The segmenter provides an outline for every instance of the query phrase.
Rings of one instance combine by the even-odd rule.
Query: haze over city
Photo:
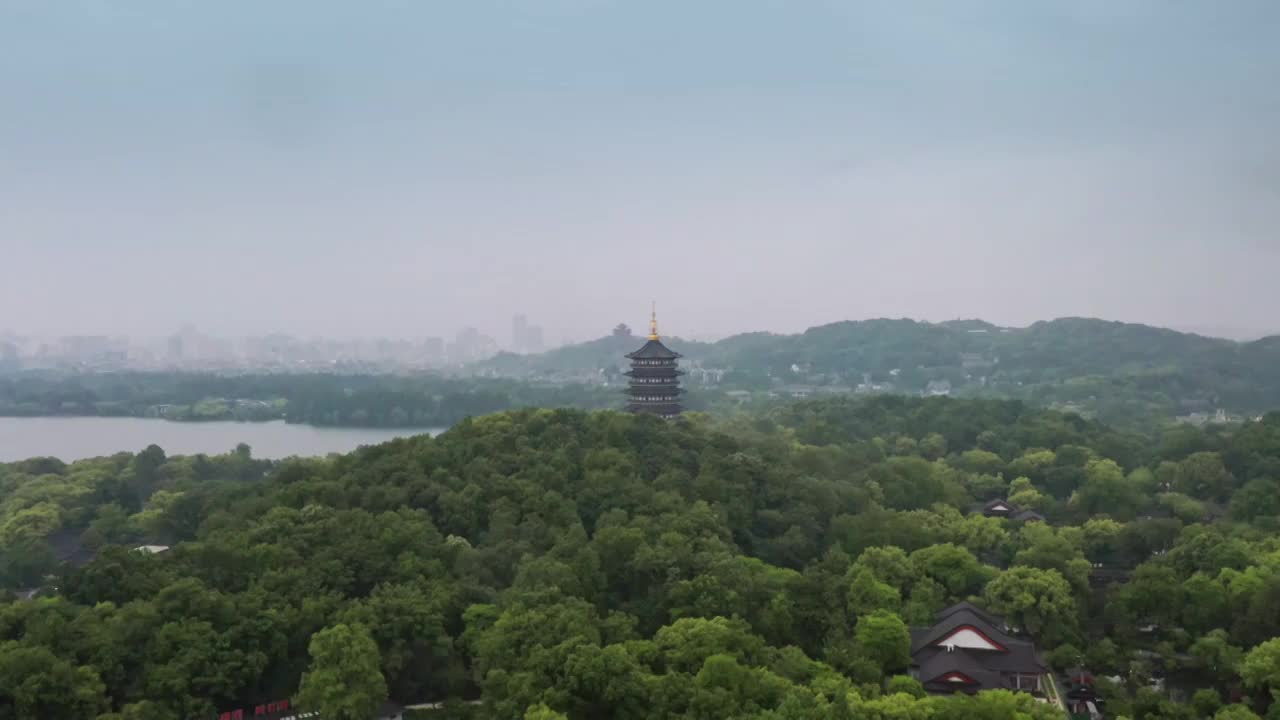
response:
[[[1277,331],[1280,206],[1280,84],[1279,5],[1273,2],[854,3],[632,3],[574,0],[511,3],[113,2],[3,0],[0,17],[0,328],[29,333],[166,335],[189,323],[219,335],[448,336],[467,325],[504,337],[517,311],[546,326],[548,340],[595,338],[622,320],[640,328],[655,297],[670,331],[696,337],[762,329],[789,332],[830,321],[885,316],[940,320],[971,316],[1011,325],[1073,314],[1248,336]]]

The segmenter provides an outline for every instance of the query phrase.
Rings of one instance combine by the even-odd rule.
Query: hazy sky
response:
[[[1280,2],[1265,0],[770,1],[434,0],[0,0],[0,331],[165,334],[187,322],[220,335],[280,331],[338,336],[446,334],[467,323],[503,335],[516,310],[547,326],[550,339],[599,336],[619,320],[641,326],[655,297],[666,330],[686,335],[765,329],[791,331],[838,319],[889,316],[940,320],[972,316],[1015,325],[1063,315],[1088,315],[1161,324],[1280,330]]]

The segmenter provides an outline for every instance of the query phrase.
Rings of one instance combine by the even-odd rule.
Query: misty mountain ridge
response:
[[[1262,413],[1280,406],[1280,335],[1244,343],[1147,325],[1069,316],[1014,329],[975,319],[934,323],[904,319],[849,320],[818,326],[797,334],[743,333],[712,343],[687,342],[673,336],[662,340],[684,356],[683,367],[723,370],[718,389],[802,393],[805,387],[851,392],[943,393],[964,396],[1014,397],[1049,407],[1061,407],[1122,424],[1144,417],[1172,417],[1225,410],[1233,415]],[[476,373],[510,377],[592,381],[598,379],[621,381],[617,374],[628,364],[624,355],[644,343],[643,335],[611,336],[534,355],[503,354],[470,367]]]
[[[892,336],[898,341],[942,342],[973,350],[1013,348],[1024,342],[1039,344],[1082,334],[1101,342],[1121,340],[1135,343],[1126,349],[1130,355],[1155,357],[1171,349],[1206,352],[1238,350],[1245,353],[1280,346],[1280,333],[1247,341],[1143,324],[1079,317],[1062,317],[1021,327],[1001,326],[979,319],[959,319],[934,323],[906,318],[883,318],[841,321],[812,327],[795,334],[756,331],[736,334],[715,342],[686,341],[677,336],[663,336],[663,342],[692,361],[700,363],[729,360],[750,352],[786,350],[798,353],[813,345],[839,339],[876,341]],[[609,335],[593,340],[563,346],[542,353],[523,355],[506,352],[472,365],[476,369],[545,372],[601,368],[625,364],[625,354],[644,344],[643,334]],[[986,336],[1003,336],[995,341]]]

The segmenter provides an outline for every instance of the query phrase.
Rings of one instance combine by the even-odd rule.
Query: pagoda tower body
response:
[[[673,418],[681,414],[683,408],[679,401],[682,392],[679,386],[679,376],[685,374],[678,369],[678,360],[682,355],[669,349],[661,342],[657,328],[656,311],[651,317],[649,338],[642,347],[626,356],[631,362],[631,370],[626,373],[630,379],[627,391],[629,399],[626,408],[627,412],[652,414],[665,418]]]

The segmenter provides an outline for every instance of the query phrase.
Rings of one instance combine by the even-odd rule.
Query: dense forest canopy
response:
[[[10,589],[43,588],[33,599],[0,600],[0,718],[135,720],[214,717],[217,711],[287,697],[335,718],[368,717],[384,695],[402,703],[477,698],[482,705],[449,707],[444,716],[508,718],[1008,719],[1060,717],[1059,711],[1022,693],[933,698],[905,676],[907,630],[947,604],[969,598],[1027,630],[1059,671],[1082,663],[1097,675],[1111,715],[1135,719],[1280,717],[1280,414],[1226,429],[1171,428],[1155,441],[1014,401],[884,397],[807,402],[728,420],[694,414],[674,423],[613,412],[527,409],[465,420],[441,436],[403,439],[327,459],[255,460],[247,447],[225,456],[168,457],[160,448],[67,464],[45,457],[0,466],[0,582]],[[1038,510],[1047,522],[1022,524],[972,511],[991,497]],[[57,563],[62,544],[74,544],[88,562]],[[1098,566],[1121,573],[1114,582],[1096,583]],[[129,549],[144,543],[172,546],[156,555]]]

